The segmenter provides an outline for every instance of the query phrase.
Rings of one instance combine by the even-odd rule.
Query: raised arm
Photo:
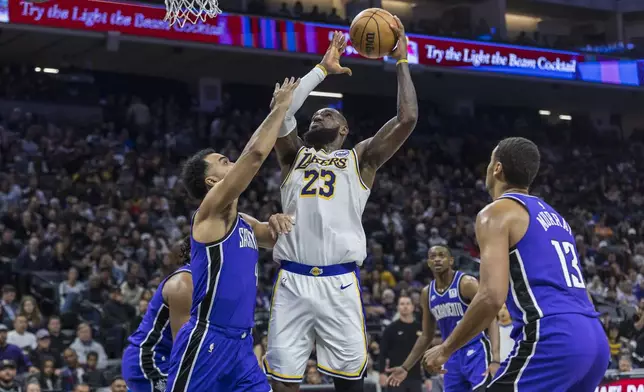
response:
[[[297,122],[294,116],[301,107],[311,92],[323,81],[328,74],[347,74],[351,76],[352,72],[349,68],[341,66],[339,61],[346,48],[346,39],[343,32],[335,31],[328,48],[321,62],[314,67],[309,73],[302,78],[299,85],[295,90],[291,104],[288,109],[283,123],[280,129],[279,137],[275,145],[275,149],[282,172],[282,179],[288,174],[298,152],[303,145],[303,140],[297,135]]]
[[[388,380],[388,385],[395,387],[400,385],[406,378],[409,370],[416,364],[423,354],[429,347],[434,337],[436,326],[436,321],[429,308],[429,286],[424,288],[421,294],[422,322],[422,335],[418,337],[416,342],[403,364],[399,367],[391,369],[391,374]]]
[[[407,40],[405,34],[404,27],[399,19],[395,17],[398,26],[391,26],[398,36],[398,43],[392,57],[397,59],[396,69],[398,82],[397,105],[397,115],[386,123],[374,136],[359,143],[355,148],[359,158],[361,175],[367,186],[371,187],[377,170],[395,154],[410,135],[415,128],[418,116],[418,105],[416,93],[407,62]]]
[[[179,330],[190,318],[190,313],[192,302],[193,287],[192,274],[186,271],[176,274],[167,280],[163,288],[163,297],[168,305],[169,309],[170,324],[173,340],[173,342]]]
[[[227,209],[230,204],[241,195],[253,179],[275,144],[279,130],[292,99],[293,93],[299,83],[299,78],[296,82],[292,77],[291,79],[285,79],[282,85],[276,84],[271,107],[271,111],[249,140],[237,161],[219,182],[212,181],[211,188],[202,202],[199,211],[199,215],[211,216],[218,214]]]
[[[275,245],[278,235],[285,234],[290,232],[294,223],[295,223],[293,218],[285,214],[275,214],[270,217],[268,222],[259,222],[257,219],[246,214],[241,214],[245,221],[252,226],[259,247],[267,249],[271,249]]]

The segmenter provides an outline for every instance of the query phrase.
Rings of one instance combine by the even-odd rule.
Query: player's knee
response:
[[[336,377],[334,380],[335,391],[340,392],[363,392],[364,388],[364,383],[363,379],[355,380],[349,380],[341,378]]]
[[[299,390],[300,384],[296,383],[285,383],[280,381],[274,380],[271,381],[271,386],[273,390],[273,392],[298,392]]]

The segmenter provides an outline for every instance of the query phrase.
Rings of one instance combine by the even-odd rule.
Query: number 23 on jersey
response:
[[[335,189],[336,175],[332,170],[322,169],[320,170],[306,170],[304,173],[304,181],[305,183],[300,192],[300,197],[318,197],[329,200],[333,198]]]

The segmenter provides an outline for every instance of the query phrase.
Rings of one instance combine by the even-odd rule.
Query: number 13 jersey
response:
[[[599,317],[589,299],[581,270],[582,269],[575,245],[575,238],[570,227],[564,218],[549,205],[539,198],[521,193],[506,193],[501,198],[514,200],[523,206],[530,215],[528,228],[522,239],[511,249],[509,258],[510,286],[506,303],[514,325],[512,337],[515,338],[522,326],[550,315],[575,313],[593,317]]]
[[[370,191],[360,177],[358,157],[355,150],[338,150],[331,152],[303,147],[299,150],[290,172],[284,180],[281,187],[281,200],[284,213],[295,217],[295,224],[289,234],[279,236],[273,251],[274,260],[287,260],[313,266],[323,266],[354,262],[361,265],[366,256],[366,239],[362,223],[362,216]]]

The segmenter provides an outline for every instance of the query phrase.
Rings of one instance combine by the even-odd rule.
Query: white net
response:
[[[204,23],[207,18],[212,18],[222,13],[218,6],[218,0],[165,0],[166,9],[167,11],[164,20],[168,22],[172,26],[177,22],[181,28],[187,22],[194,24],[200,20]]]

